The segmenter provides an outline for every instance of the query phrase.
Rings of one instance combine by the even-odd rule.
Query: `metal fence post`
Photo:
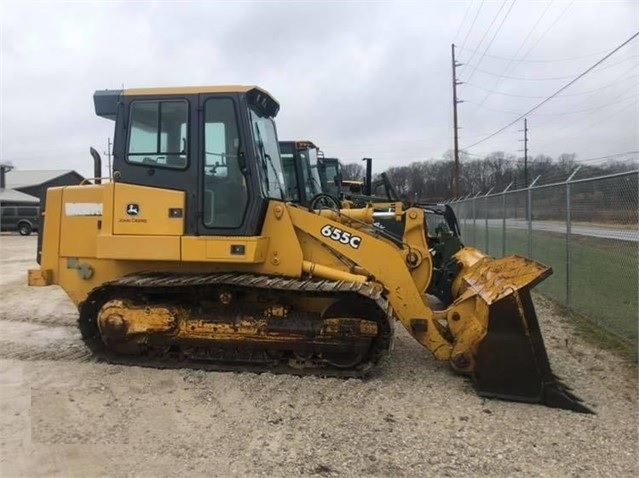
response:
[[[489,217],[488,204],[488,197],[494,188],[495,187],[491,187],[484,197],[485,217],[485,247],[484,249],[487,254],[490,254],[489,249],[489,244],[488,221]]]
[[[468,202],[469,196],[470,198],[471,193],[470,193],[464,197],[459,198],[463,202],[464,208],[464,228],[462,233],[462,237],[466,237],[466,235],[468,231],[470,215],[470,208],[471,204]]]
[[[540,177],[539,174],[528,187],[527,192],[527,210],[528,232],[528,257],[533,258],[532,251],[532,189]]]
[[[476,248],[477,247],[477,243],[476,224],[476,198],[479,196],[480,192],[479,192],[473,197],[472,201],[473,217],[473,244]]]
[[[514,183],[512,181],[502,192],[502,250],[502,257],[506,256],[506,216],[507,212],[506,207],[506,193]]]
[[[578,166],[572,174],[568,178],[566,181],[566,305],[569,309],[572,303],[571,292],[571,266],[572,262],[571,237],[571,186],[570,182],[580,169],[582,166]]]

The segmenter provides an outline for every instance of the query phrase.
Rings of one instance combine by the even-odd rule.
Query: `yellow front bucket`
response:
[[[531,259],[519,256],[511,256],[500,259],[484,256],[471,265],[467,263],[459,278],[460,291],[471,290],[477,294],[478,300],[485,302],[489,317],[486,334],[479,344],[475,356],[474,381],[477,392],[482,396],[534,403],[585,413],[592,413],[552,372],[530,292],[531,288],[552,274],[552,269]]]

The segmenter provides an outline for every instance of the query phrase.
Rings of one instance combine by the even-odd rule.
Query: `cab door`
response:
[[[240,94],[199,94],[199,132],[200,136],[199,153],[199,198],[200,207],[198,227],[198,235],[233,236],[254,236],[259,233],[260,213],[261,205],[257,194],[252,193],[255,189],[251,182],[251,161],[250,134],[246,134],[247,128],[243,126],[244,117],[241,113],[243,100]]]

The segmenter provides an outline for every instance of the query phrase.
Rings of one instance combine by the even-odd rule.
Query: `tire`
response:
[[[20,235],[25,236],[26,236],[30,235],[32,231],[32,227],[29,223],[25,222],[21,222],[23,223],[19,223],[17,229]]]

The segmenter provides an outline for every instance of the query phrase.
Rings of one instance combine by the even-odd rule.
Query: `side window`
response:
[[[37,209],[33,207],[18,207],[17,210],[17,214],[22,217],[37,216]]]
[[[1,216],[4,217],[15,217],[16,215],[16,208],[12,207],[3,207]]]
[[[204,109],[205,122],[204,127],[204,157],[203,166],[204,170],[203,221],[205,226],[211,228],[237,228],[242,225],[248,202],[247,184],[238,162],[240,145],[238,125],[233,100],[229,98],[210,98],[205,102]]]
[[[131,104],[129,126],[129,138],[127,154],[127,161],[133,163],[144,164],[161,167],[182,169],[187,166],[188,146],[187,130],[188,114],[188,105],[186,101],[178,100],[170,101],[136,101]]]

